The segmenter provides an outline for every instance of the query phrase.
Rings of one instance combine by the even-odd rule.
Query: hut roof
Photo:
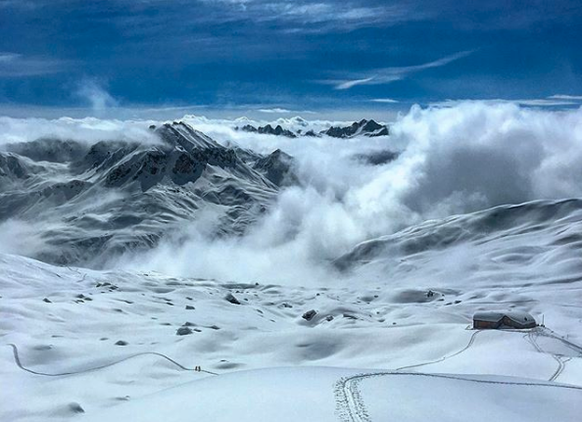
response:
[[[507,313],[506,316],[513,321],[518,323],[521,324],[529,324],[527,323],[535,322],[535,319],[529,313],[520,311],[514,311]]]
[[[501,312],[492,311],[488,311],[486,312],[479,312],[475,313],[473,318],[474,320],[478,320],[490,322],[496,322],[501,321],[506,314],[507,313]]]
[[[484,311],[475,313],[473,319],[476,320],[491,322],[497,322],[501,321],[505,317],[507,317],[513,321],[523,325],[536,321],[529,313],[521,311],[502,312],[500,311]]]

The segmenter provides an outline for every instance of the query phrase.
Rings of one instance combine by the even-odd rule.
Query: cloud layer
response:
[[[517,203],[538,199],[580,197],[582,192],[579,182],[582,175],[582,109],[568,112],[555,112],[524,109],[514,104],[489,104],[470,102],[443,109],[424,109],[414,107],[392,125],[392,136],[384,139],[337,140],[333,139],[289,139],[243,134],[209,122],[190,121],[219,139],[264,152],[280,147],[298,159],[298,176],[303,186],[289,188],[281,193],[278,202],[259,225],[243,238],[209,241],[199,234],[203,230],[193,223],[191,240],[178,247],[180,259],[172,259],[177,250],[171,242],[149,255],[147,262],[164,271],[210,276],[225,279],[268,280],[280,282],[295,280],[321,282],[335,277],[324,264],[350,249],[358,242],[389,233],[428,219],[475,211],[502,204]],[[388,149],[402,152],[397,160],[382,165],[372,166],[354,159],[356,155],[377,153]],[[198,259],[185,259],[194,255]]]
[[[295,157],[300,185],[282,190],[277,202],[256,225],[243,237],[215,239],[207,235],[212,218],[196,221],[184,229],[179,242],[169,239],[147,255],[127,256],[114,264],[125,267],[155,269],[169,273],[227,280],[289,283],[328,282],[336,278],[326,264],[362,241],[390,233],[425,220],[480,210],[497,205],[543,199],[582,197],[582,109],[567,111],[550,111],[521,108],[516,104],[467,102],[444,108],[423,109],[416,106],[392,123],[390,137],[370,139],[289,138],[250,134],[232,129],[248,120],[220,121],[188,116],[185,120],[224,144],[236,145],[268,154],[278,147]],[[97,139],[105,135],[140,137],[145,133],[146,122],[59,119],[55,121],[0,119],[0,138],[2,142],[32,140],[46,133],[73,139]],[[360,157],[384,153],[388,150],[401,152],[396,160],[373,165]],[[278,122],[298,127],[306,123],[299,119],[286,119]],[[310,126],[329,124],[324,122],[310,122]]]

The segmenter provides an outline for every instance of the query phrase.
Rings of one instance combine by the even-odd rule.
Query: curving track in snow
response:
[[[373,422],[367,410],[359,387],[362,381],[375,377],[386,376],[414,376],[451,379],[468,382],[492,384],[528,386],[582,390],[582,387],[566,385],[551,384],[542,382],[538,383],[484,380],[457,375],[435,374],[416,372],[395,372],[405,369],[415,368],[438,363],[459,355],[469,349],[474,343],[477,336],[482,330],[477,330],[471,336],[466,346],[454,353],[433,361],[400,367],[391,372],[382,372],[358,374],[350,377],[341,378],[336,384],[335,388],[336,406],[336,413],[341,422]],[[553,382],[558,378],[565,368],[566,364],[571,358],[549,353],[543,350],[536,341],[537,337],[542,336],[556,339],[582,356],[582,347],[566,340],[552,331],[544,327],[539,327],[529,331],[524,337],[541,353],[550,354],[558,363],[558,367],[548,381]]]
[[[22,370],[30,373],[36,375],[54,377],[74,375],[86,373],[104,369],[141,356],[154,356],[166,360],[183,371],[192,371],[201,372],[213,375],[219,375],[216,373],[204,370],[195,371],[197,370],[194,368],[189,368],[184,366],[178,362],[164,354],[156,352],[144,352],[131,355],[116,361],[98,366],[77,371],[58,373],[46,373],[33,370],[23,365],[20,358],[18,347],[13,343],[5,345],[12,348],[14,360],[17,366]]]
[[[409,365],[400,367],[395,369],[397,371],[414,368],[421,367],[434,364],[439,363],[451,358],[459,355],[469,349],[474,343],[476,336],[483,330],[476,330],[471,336],[467,345],[458,351],[450,355],[444,356],[436,360],[422,363],[418,364]]]
[[[547,352],[538,344],[537,339],[539,337],[547,337],[556,340],[560,342],[570,349],[576,352],[582,357],[582,347],[579,346],[563,338],[551,330],[544,327],[537,327],[529,332],[527,335],[527,339],[538,352],[550,355],[553,359],[557,362],[558,366],[554,372],[547,381],[555,381],[563,372],[566,366],[566,363],[572,359],[572,357],[567,357],[559,354]]]
[[[367,379],[384,376],[405,376],[435,378],[455,380],[474,383],[504,385],[514,385],[528,387],[535,387],[554,388],[578,390],[582,391],[582,387],[541,382],[498,381],[490,380],[477,379],[464,376],[440,374],[420,373],[412,372],[408,373],[402,372],[379,372],[375,373],[366,373],[340,379],[336,385],[336,398],[337,414],[341,422],[373,422],[366,408],[359,386],[361,382]]]

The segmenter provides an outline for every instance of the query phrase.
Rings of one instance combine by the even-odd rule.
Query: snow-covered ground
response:
[[[172,242],[166,222],[154,208],[140,209],[152,223],[143,226],[147,235],[154,227],[161,240],[146,251],[102,262],[101,270],[51,265],[31,258],[31,247],[52,248],[45,235],[64,237],[63,246],[75,248],[65,230],[46,230],[50,221],[70,227],[50,201],[37,201],[29,185],[47,182],[39,168],[53,170],[56,178],[67,175],[72,166],[35,158],[30,178],[14,165],[18,152],[5,152],[5,173],[19,180],[5,179],[0,197],[11,218],[0,225],[0,421],[326,421],[579,421],[582,413],[582,209],[580,175],[582,112],[558,113],[522,110],[516,107],[467,104],[444,110],[413,110],[393,125],[387,139],[301,140],[244,134],[223,123],[189,117],[185,120],[216,138],[212,146],[226,161],[207,165],[197,182],[183,182],[192,195],[202,194],[210,182],[217,184],[216,201],[225,212],[238,212],[250,201],[229,187],[233,182],[268,188],[268,197],[256,196],[263,207],[254,208],[237,238],[209,230],[210,217],[190,211],[172,227],[180,236]],[[123,132],[139,143],[149,125],[115,122],[109,137],[102,134],[107,122],[61,121],[7,122],[13,127],[0,137],[0,143],[28,142],[55,132],[58,139],[116,140]],[[473,313],[491,310],[526,310],[546,326],[527,330],[471,330]],[[152,173],[169,199],[180,197],[171,168],[164,164]],[[150,192],[137,187],[140,177],[110,191],[135,194],[122,208],[132,212]],[[276,186],[266,179],[274,170],[292,170],[293,183]],[[275,147],[295,157],[288,168],[273,161]],[[30,199],[19,212],[5,200],[24,194]],[[87,209],[60,195],[75,219]],[[100,221],[117,221],[120,212],[103,206]],[[87,207],[103,199],[96,188],[82,197]],[[103,236],[119,236],[119,226],[103,223]],[[361,158],[395,151],[388,161]],[[26,125],[41,126],[21,140],[16,134],[29,132]],[[39,143],[21,146],[31,155]],[[124,230],[135,235],[130,219]],[[69,136],[70,124],[78,136]]]
[[[171,277],[153,272],[96,271],[51,266],[31,259],[10,255],[0,256],[0,329],[2,344],[0,349],[1,421],[82,420],[178,421],[315,420],[321,421],[450,420],[579,420],[582,404],[582,323],[582,282],[573,279],[546,289],[542,283],[526,283],[514,274],[502,284],[498,279],[505,266],[489,284],[451,280],[449,289],[425,280],[411,287],[410,275],[399,284],[395,279],[368,278],[332,286],[295,287],[261,284],[236,284],[217,281]],[[523,331],[477,331],[469,329],[473,312],[478,309],[508,309],[515,306],[544,317],[547,327]],[[439,251],[422,255],[427,269],[446,264]],[[312,308],[318,312],[309,322],[301,316]],[[192,371],[198,365],[203,372]]]

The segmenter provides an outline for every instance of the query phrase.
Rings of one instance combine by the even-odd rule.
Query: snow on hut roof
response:
[[[479,312],[475,313],[473,319],[476,320],[491,322],[497,322],[503,319],[503,317],[507,314],[503,312],[486,311],[488,312]]]
[[[527,324],[533,322],[531,321],[535,322],[535,319],[529,313],[520,311],[511,311],[513,312],[506,313],[506,316],[512,320],[521,324]]]
[[[521,324],[525,324],[536,320],[529,313],[521,311],[502,312],[500,311],[483,311],[475,313],[473,319],[478,320],[492,322],[497,322],[501,320],[506,316],[512,320]]]

